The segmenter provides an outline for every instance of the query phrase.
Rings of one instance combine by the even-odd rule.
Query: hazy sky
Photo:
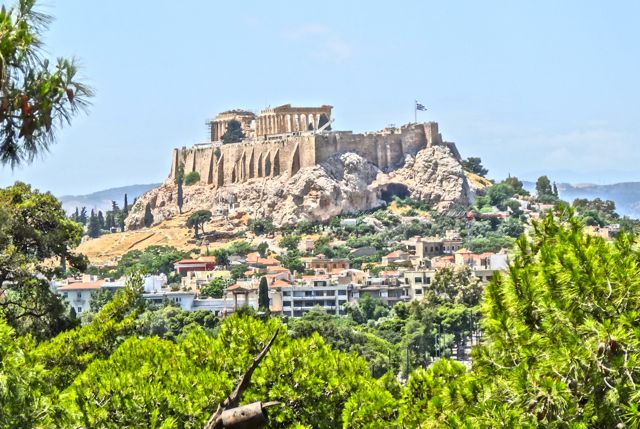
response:
[[[0,186],[21,179],[58,195],[86,193],[116,186],[163,181],[168,175],[172,148],[206,141],[205,121],[220,111],[232,108],[259,109],[286,103],[297,105],[334,105],[335,129],[366,131],[413,121],[413,99],[417,99],[430,109],[419,114],[419,120],[438,120],[444,139],[456,142],[463,156],[480,156],[494,178],[503,178],[509,173],[530,180],[545,172],[558,181],[607,183],[640,180],[640,130],[640,25],[640,2],[634,1],[370,1],[236,1],[232,2],[139,0],[121,1],[47,0],[42,8],[57,18],[45,38],[51,56],[76,56],[82,60],[84,75],[97,92],[90,113],[62,132],[50,153],[26,167],[13,171],[0,167]]]

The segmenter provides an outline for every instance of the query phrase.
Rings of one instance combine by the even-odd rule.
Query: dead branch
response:
[[[254,359],[251,365],[243,375],[235,388],[229,396],[220,404],[218,406],[217,410],[212,414],[204,428],[205,429],[219,429],[224,428],[222,416],[223,412],[236,407],[244,391],[246,390],[250,383],[252,375],[255,370],[266,355],[273,344],[279,332],[278,328],[272,337],[263,349]],[[268,403],[263,405],[260,403],[255,403],[260,405],[261,414],[263,413],[262,409],[275,404]],[[253,406],[255,404],[249,404],[249,406]]]

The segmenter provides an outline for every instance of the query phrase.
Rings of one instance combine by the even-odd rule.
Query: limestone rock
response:
[[[384,175],[379,176],[373,186],[382,192],[396,184],[400,189],[405,186],[412,198],[430,203],[435,210],[446,211],[458,204],[465,205],[469,203],[472,196],[466,176],[461,164],[447,146],[432,146],[418,152],[415,158],[407,159],[404,167]]]
[[[211,210],[214,215],[221,215],[226,210],[244,212],[250,217],[271,217],[276,225],[292,225],[302,220],[327,221],[337,215],[371,209],[385,204],[383,197],[387,199],[394,193],[410,194],[413,198],[429,202],[435,209],[443,211],[458,203],[467,204],[470,197],[469,186],[459,161],[449,148],[441,145],[422,149],[415,157],[408,156],[403,167],[389,173],[382,172],[373,164],[355,153],[336,154],[319,165],[303,168],[291,177],[260,178],[218,188],[208,185],[183,186],[183,212],[201,209]],[[161,186],[148,192],[139,198],[126,221],[127,229],[143,228],[145,205],[150,204],[155,224],[178,214],[177,200],[177,186],[168,180]]]

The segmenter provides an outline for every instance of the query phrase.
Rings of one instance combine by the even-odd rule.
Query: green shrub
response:
[[[200,181],[200,176],[198,172],[194,171],[187,173],[184,178],[184,184],[188,186],[191,185],[195,184]]]

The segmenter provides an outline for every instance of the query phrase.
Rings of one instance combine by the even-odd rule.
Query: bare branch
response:
[[[273,344],[279,332],[278,328],[272,337],[260,353],[254,359],[251,365],[243,375],[233,392],[220,404],[219,404],[217,409],[212,415],[203,429],[219,429],[223,427],[221,416],[224,410],[236,407],[244,391],[246,390],[250,383],[252,375],[255,370],[266,355]]]

